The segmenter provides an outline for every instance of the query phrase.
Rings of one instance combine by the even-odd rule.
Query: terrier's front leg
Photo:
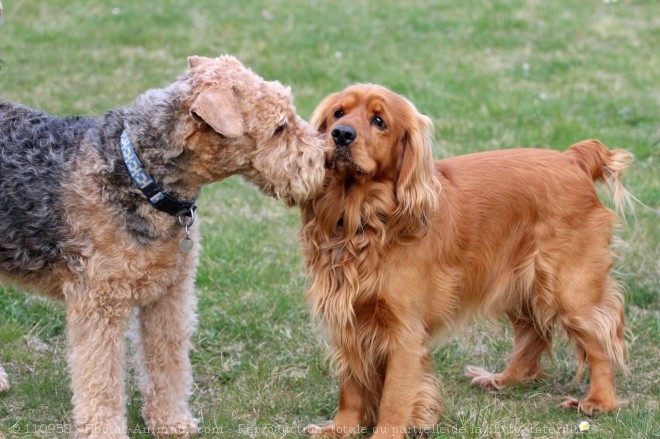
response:
[[[96,300],[92,291],[73,294],[66,300],[67,314],[68,358],[73,390],[73,415],[77,431],[76,437],[83,438],[128,439],[125,411],[126,402],[124,388],[124,335],[127,318],[130,313],[130,306],[124,302],[102,303]]]
[[[163,298],[140,308],[138,321],[137,358],[136,365],[140,374],[140,386],[144,401],[143,416],[148,427],[153,434],[160,437],[186,438],[197,432],[197,420],[190,414],[187,404],[191,393],[192,381],[192,370],[188,355],[191,346],[190,339],[196,325],[196,299],[194,295],[192,275],[169,290]]]

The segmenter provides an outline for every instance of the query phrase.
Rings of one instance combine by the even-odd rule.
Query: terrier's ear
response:
[[[189,67],[193,68],[208,62],[212,60],[213,59],[201,56],[193,55],[194,56],[189,56],[187,59]]]
[[[244,129],[243,120],[235,99],[232,89],[228,88],[209,88],[200,93],[190,109],[191,116],[206,123],[214,130],[220,134],[229,138],[237,138],[242,136]]]

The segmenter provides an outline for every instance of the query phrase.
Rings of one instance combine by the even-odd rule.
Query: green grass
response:
[[[584,1],[488,0],[402,2],[397,0],[312,2],[302,0],[129,2],[125,1],[6,0],[4,25],[0,28],[0,96],[58,114],[100,115],[109,108],[129,104],[141,91],[170,83],[186,67],[185,56],[232,53],[264,77],[292,85],[299,112],[307,117],[321,98],[354,82],[379,82],[407,96],[436,123],[437,158],[475,151],[518,146],[537,146],[563,149],[580,139],[598,137],[608,146],[630,149],[638,159],[625,177],[626,186],[643,202],[620,235],[627,244],[618,246],[617,274],[627,285],[627,320],[634,334],[630,358],[631,376],[618,378],[619,395],[630,402],[621,412],[591,419],[591,432],[579,436],[576,429],[583,416],[555,408],[563,395],[583,395],[587,382],[574,383],[575,359],[568,343],[560,337],[545,368],[552,376],[527,387],[512,388],[494,397],[471,387],[461,373],[468,363],[501,369],[512,344],[509,326],[480,323],[460,334],[436,353],[437,370],[443,381],[446,406],[435,438],[549,437],[646,438],[660,435],[659,417],[660,383],[660,303],[658,299],[660,247],[660,3],[655,0]],[[297,437],[296,428],[332,417],[337,404],[337,382],[323,357],[324,343],[301,301],[306,282],[298,239],[299,213],[263,196],[236,177],[206,188],[199,203],[204,247],[198,279],[200,321],[192,355],[196,381],[191,406],[209,432],[201,437]],[[0,397],[0,437],[51,437],[57,434],[34,434],[36,427],[71,423],[70,389],[66,371],[63,308],[59,305],[13,288],[0,293],[0,359],[10,375],[12,389]],[[141,400],[129,372],[129,425],[137,431],[145,427],[139,416]]]

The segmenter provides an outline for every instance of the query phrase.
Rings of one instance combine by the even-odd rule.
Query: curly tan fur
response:
[[[149,429],[159,437],[187,437],[197,431],[197,422],[186,406],[191,392],[190,338],[196,324],[194,281],[199,249],[197,222],[192,227],[193,250],[182,254],[178,244],[185,234],[176,217],[155,209],[133,183],[120,154],[119,138],[123,130],[128,134],[145,169],[169,195],[183,201],[193,201],[204,185],[238,173],[256,184],[265,194],[279,197],[289,204],[305,201],[321,187],[325,171],[323,145],[315,130],[296,114],[289,89],[276,82],[265,81],[228,55],[218,58],[190,57],[189,70],[170,86],[143,94],[128,108],[110,111],[101,119],[74,117],[62,119],[0,100],[0,198],[6,206],[0,210],[0,279],[24,285],[63,300],[66,306],[69,368],[73,390],[74,419],[78,438],[127,438],[124,383],[124,334],[129,315],[137,308],[136,348],[140,388],[144,401],[142,414]],[[7,374],[0,366],[0,391],[8,388]]]
[[[413,429],[428,429],[437,422],[441,408],[438,380],[435,375],[428,346],[477,314],[490,319],[505,313],[515,326],[514,351],[506,370],[496,375],[474,367],[467,370],[474,383],[493,390],[540,376],[540,355],[550,349],[553,327],[562,326],[578,348],[579,360],[587,362],[592,372],[588,395],[580,401],[568,399],[563,406],[576,406],[587,413],[618,408],[614,392],[614,367],[625,369],[623,295],[608,273],[613,263],[609,247],[616,215],[598,201],[593,180],[607,180],[621,193],[620,176],[632,157],[626,151],[609,151],[597,141],[583,141],[563,152],[535,149],[502,150],[463,156],[432,162],[432,125],[409,101],[378,85],[356,85],[323,100],[312,115],[312,123],[326,134],[328,168],[324,189],[310,202],[302,205],[303,237],[312,284],[306,296],[314,316],[318,317],[330,339],[331,356],[340,378],[339,410],[333,422],[325,427],[309,426],[310,434],[347,436],[375,423],[374,438],[402,438]],[[344,132],[355,133],[347,146]]]

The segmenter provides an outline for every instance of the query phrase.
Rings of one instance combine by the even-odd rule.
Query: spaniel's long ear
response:
[[[433,124],[429,117],[419,114],[410,103],[414,117],[400,140],[399,149],[401,155],[398,176],[395,189],[398,205],[391,219],[391,225],[399,230],[404,236],[415,237],[424,236],[428,230],[432,218],[438,206],[440,184],[434,172],[433,157]]]
[[[226,87],[213,87],[202,91],[191,106],[190,112],[193,117],[206,123],[217,132],[229,138],[237,138],[243,135],[244,128],[242,116],[236,102],[232,88]]]
[[[337,93],[326,96],[322,101],[321,101],[313,112],[310,119],[310,123],[315,129],[321,133],[325,133],[326,130],[330,121],[332,109]]]

